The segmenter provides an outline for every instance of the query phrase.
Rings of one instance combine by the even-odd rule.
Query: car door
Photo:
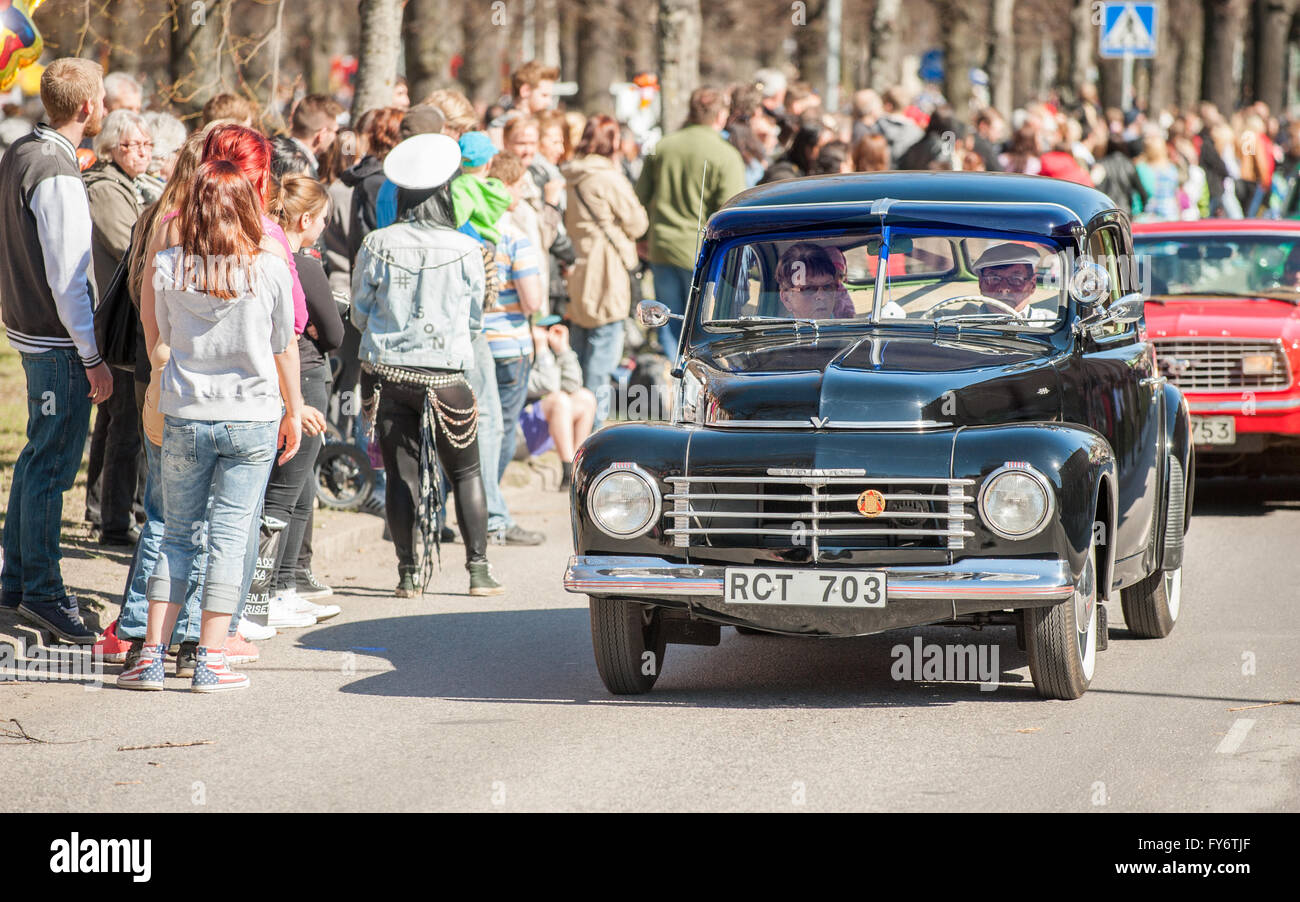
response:
[[[1156,367],[1153,347],[1147,339],[1144,322],[1115,324],[1088,329],[1080,336],[1083,421],[1107,438],[1116,456],[1118,483],[1118,521],[1115,538],[1116,574],[1122,577],[1140,563],[1142,574],[1151,568],[1140,558],[1124,568],[1121,562],[1143,554],[1151,548],[1159,488],[1160,402],[1160,379]],[[1126,263],[1132,260],[1131,240],[1117,221],[1110,220],[1094,226],[1089,233],[1086,246],[1093,260],[1104,265],[1110,276],[1109,301],[1138,290],[1136,271]]]

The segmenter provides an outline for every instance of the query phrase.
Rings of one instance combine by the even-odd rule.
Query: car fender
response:
[[[996,538],[986,526],[977,502],[978,519],[973,525],[976,535],[970,547],[979,553],[989,553],[996,547],[1000,552],[1033,555],[1054,554],[1069,562],[1071,573],[1076,577],[1081,573],[1091,545],[1098,544],[1101,585],[1109,587],[1114,575],[1114,535],[1119,523],[1116,463],[1114,453],[1105,437],[1085,427],[1051,422],[968,428],[960,429],[954,442],[952,471],[955,478],[971,478],[977,482],[971,489],[978,496],[991,473],[1007,465],[1025,463],[1042,473],[1055,493],[1053,520],[1038,536],[1019,541]]]

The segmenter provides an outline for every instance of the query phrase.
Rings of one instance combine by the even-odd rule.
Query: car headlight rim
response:
[[[638,465],[610,466],[594,479],[587,493],[587,507],[593,524],[608,536],[619,539],[630,539],[639,537],[650,531],[660,519],[662,512],[662,497],[655,478]],[[634,526],[622,528],[611,522],[607,515],[603,517],[599,502],[601,489],[616,477],[632,477],[644,486],[649,507],[647,515]]]
[[[1014,466],[1004,465],[991,472],[984,481],[979,494],[979,511],[982,521],[989,530],[999,537],[1011,540],[1025,540],[1040,534],[1052,520],[1055,507],[1055,495],[1050,482],[1042,472],[1030,466],[1018,465]],[[1041,492],[1043,497],[1043,505],[1042,514],[1032,526],[1022,531],[1016,531],[1005,528],[1005,523],[1001,523],[990,513],[988,505],[990,493],[1002,479],[1012,476],[1020,476],[1029,478]]]

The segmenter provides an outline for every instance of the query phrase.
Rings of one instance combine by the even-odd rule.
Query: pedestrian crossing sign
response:
[[[1135,58],[1150,58],[1156,56],[1157,28],[1157,2],[1104,2],[1099,53],[1104,58],[1130,57]]]

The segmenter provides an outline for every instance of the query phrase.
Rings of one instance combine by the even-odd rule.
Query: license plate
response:
[[[1235,418],[1230,416],[1220,416],[1218,417],[1191,417],[1191,423],[1193,444],[1200,445],[1222,445],[1235,443]]]
[[[725,568],[724,601],[729,604],[755,604],[863,608],[880,608],[886,606],[887,580],[883,571],[825,571],[757,568]]]

